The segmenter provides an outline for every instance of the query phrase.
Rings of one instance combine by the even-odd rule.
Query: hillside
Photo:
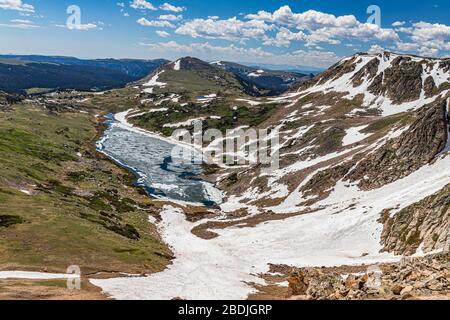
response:
[[[152,60],[148,61],[140,60],[82,60],[74,58],[60,57],[30,56],[0,56],[0,90],[15,93],[36,93],[53,91],[59,89],[73,89],[82,91],[99,90],[104,90],[123,86],[130,82],[135,81],[147,75],[167,61],[163,60]]]
[[[279,95],[287,91],[293,87],[310,80],[314,75],[309,74],[304,74],[293,72],[271,70],[254,67],[250,67],[235,63],[222,61],[218,61],[211,64],[233,73],[241,80],[254,86],[261,95]]]
[[[138,84],[145,88],[144,92],[151,93],[169,93],[182,94],[191,96],[195,95],[200,96],[204,94],[218,93],[220,91],[226,94],[238,94],[244,90],[244,86],[240,82],[233,74],[215,67],[201,60],[194,58],[188,57],[166,64],[147,77],[141,80]]]
[[[85,275],[152,272],[163,269],[170,259],[171,253],[160,241],[153,226],[148,223],[148,216],[157,212],[158,204],[154,204],[146,195],[133,188],[134,176],[110,162],[107,158],[96,152],[95,143],[105,126],[93,115],[103,110],[87,106],[69,107],[67,100],[62,101],[59,108],[49,108],[39,101],[30,98],[25,101],[11,103],[6,109],[0,108],[0,208],[0,270],[25,270],[30,271],[65,272],[67,267],[74,264],[80,265]],[[54,95],[49,100],[59,99]]]
[[[450,235],[447,222],[449,212],[448,185],[450,181],[449,160],[450,135],[449,131],[450,61],[398,55],[387,52],[377,55],[361,54],[345,59],[286,97],[286,106],[260,126],[276,128],[280,131],[281,147],[280,151],[281,169],[264,175],[260,168],[251,168],[237,173],[238,179],[231,184],[226,180],[221,183],[233,196],[233,202],[242,204],[249,208],[257,208],[260,212],[297,213],[323,208],[331,213],[349,210],[367,216],[366,225],[375,222],[373,231],[380,237],[375,219],[385,223],[382,240],[378,240],[385,251],[403,254],[449,249]],[[352,224],[350,216],[347,224]],[[248,189],[250,182],[253,187]]]
[[[151,75],[139,82],[139,84],[150,87],[147,91],[149,93],[165,93],[208,95],[215,93],[221,93],[227,95],[237,95],[266,96],[277,95],[287,91],[294,86],[305,82],[311,79],[311,75],[305,75],[291,72],[264,70],[245,66],[229,62],[218,62],[210,63],[191,57],[185,57],[165,65]]]
[[[331,215],[351,210],[347,225],[363,223],[377,236],[371,240],[380,245],[379,249],[398,254],[413,254],[417,251],[429,252],[449,248],[448,211],[448,199],[445,187],[450,183],[450,173],[448,169],[450,139],[449,129],[450,67],[449,60],[429,59],[386,52],[382,54],[360,54],[344,59],[323,73],[284,96],[260,99],[250,98],[226,99],[217,97],[180,106],[181,101],[169,97],[149,102],[130,118],[131,122],[142,127],[168,135],[177,127],[192,128],[192,119],[202,119],[206,128],[231,129],[246,126],[277,129],[280,135],[280,169],[268,173],[260,166],[248,166],[243,169],[228,168],[217,172],[219,186],[227,191],[228,199],[221,209],[232,214],[239,208],[247,211],[248,218],[239,219],[239,224],[258,224],[264,221],[321,210]],[[211,224],[197,225],[196,230],[210,230]],[[168,81],[166,89],[170,91],[170,78],[161,78],[156,83]],[[214,228],[228,227],[231,223],[214,223]],[[431,220],[423,218],[427,211],[434,215]],[[391,234],[398,229],[404,230],[401,236]],[[365,216],[364,222],[359,222],[358,214]],[[385,226],[381,239],[382,222]],[[215,159],[220,160],[222,155],[218,154]],[[206,148],[215,148],[213,143]],[[395,212],[401,212],[393,218]]]

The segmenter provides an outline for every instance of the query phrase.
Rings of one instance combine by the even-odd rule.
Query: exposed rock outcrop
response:
[[[352,82],[355,87],[360,86],[363,82],[365,78],[369,79],[373,79],[376,75],[380,64],[380,59],[379,61],[376,57],[369,62],[359,71],[352,77]]]
[[[403,259],[400,263],[366,267],[365,272],[344,274],[345,267],[335,268],[312,268],[294,269],[288,278],[289,288],[287,299],[300,300],[415,300],[438,299],[450,299],[450,272],[449,268],[450,254],[446,253],[420,258]]]
[[[412,61],[410,57],[399,56],[392,61],[392,66],[379,75],[375,82],[368,88],[370,92],[376,95],[384,95],[390,98],[394,104],[399,104],[405,102],[413,101],[419,99],[422,88],[422,77],[423,69],[422,64],[416,61]]]
[[[439,152],[443,150],[447,142],[448,132],[448,128],[446,116],[446,100],[440,99],[435,102],[424,107],[415,113],[416,120],[407,131],[397,138],[389,141],[382,147],[367,157],[350,173],[348,177],[351,182],[360,181],[359,187],[365,190],[377,188],[402,178],[410,174],[421,167],[431,162]]]
[[[389,209],[384,212],[381,221],[384,225],[384,229],[382,235],[382,243],[386,251],[401,255],[414,255],[419,248],[426,253],[435,250],[450,250],[450,184],[437,193],[423,200],[404,209],[392,216],[391,217]]]

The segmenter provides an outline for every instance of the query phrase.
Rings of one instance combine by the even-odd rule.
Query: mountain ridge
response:
[[[44,92],[59,90],[76,89],[74,90],[96,91],[122,87],[145,76],[161,65],[167,62],[166,60],[138,60],[126,59],[122,60],[108,59],[85,60],[69,57],[41,56],[28,56],[0,55],[0,89],[11,93]]]

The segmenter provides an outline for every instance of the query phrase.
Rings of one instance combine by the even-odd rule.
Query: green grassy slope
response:
[[[12,110],[0,112],[0,269],[9,270],[13,269],[63,271],[70,265],[80,265],[83,273],[108,272],[129,272],[133,273],[159,271],[165,267],[170,257],[170,251],[162,245],[153,226],[148,223],[148,214],[158,214],[157,205],[130,185],[134,178],[98,154],[93,147],[98,134],[98,125],[93,116],[80,113],[49,113],[38,107],[28,104],[13,106]]]

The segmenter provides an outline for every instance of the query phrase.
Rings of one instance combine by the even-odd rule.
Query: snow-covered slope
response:
[[[244,206],[250,214],[256,215],[271,212],[279,215],[304,213],[331,196],[338,186],[347,186],[360,191],[374,191],[413,174],[442,157],[449,157],[448,143],[449,135],[448,99],[450,95],[450,60],[432,59],[400,55],[386,52],[381,54],[359,54],[341,61],[309,83],[288,95],[276,98],[284,103],[276,115],[262,125],[267,128],[278,129],[280,136],[280,168],[266,173],[259,168],[247,168],[233,173],[234,183],[225,178],[220,184],[228,190],[229,201],[223,205],[223,210],[232,212]],[[443,168],[441,189],[450,182],[450,171]],[[425,198],[423,194],[412,189],[417,201]],[[391,209],[386,202],[386,207],[379,208],[379,215],[383,210]],[[428,251],[435,249],[429,240]],[[348,201],[348,209],[356,204]],[[420,238],[414,244],[420,246]]]
[[[388,52],[377,54],[359,54],[343,60],[318,77],[305,92],[316,92],[327,93],[332,92],[345,93],[344,98],[351,100],[357,98],[362,99],[362,106],[370,109],[374,108],[380,110],[384,116],[419,108],[426,104],[434,101],[437,97],[441,97],[448,93],[450,87],[449,83],[450,77],[450,59],[442,60],[438,59],[422,58],[414,56],[400,55]]]

